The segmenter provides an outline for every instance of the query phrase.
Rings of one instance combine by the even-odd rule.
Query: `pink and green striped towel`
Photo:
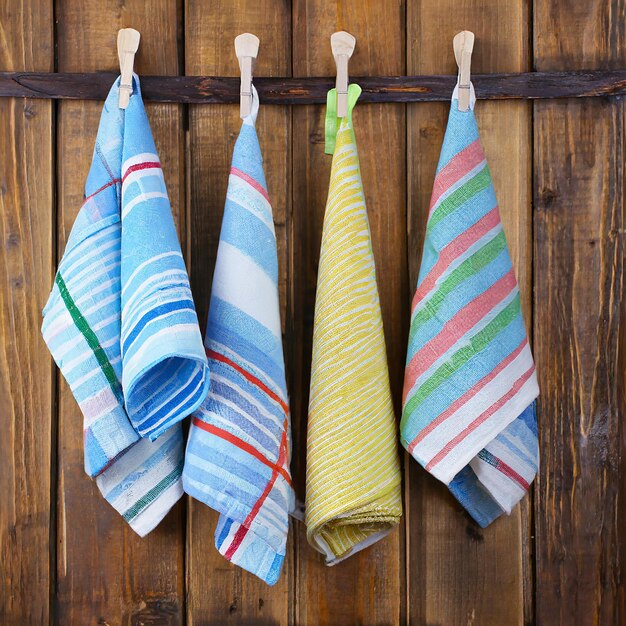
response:
[[[473,111],[473,90],[469,111],[459,112],[455,89],[433,190],[418,284],[413,301],[404,388],[401,442],[417,461],[444,483],[483,528],[504,512],[508,513],[527,491],[537,471],[538,454],[535,400],[539,392],[533,360],[522,317],[519,290],[507,247],[489,169],[484,156]]]

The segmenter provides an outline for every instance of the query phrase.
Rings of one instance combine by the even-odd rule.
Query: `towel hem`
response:
[[[436,469],[429,471],[432,475],[448,486],[454,478],[488,443],[492,441],[504,430],[519,417],[522,413],[539,395],[539,391],[536,379],[534,379],[533,383],[525,393],[519,395],[514,399],[505,419],[498,422],[488,430],[483,438],[470,448],[452,464],[441,463],[441,469]]]
[[[143,538],[149,533],[156,528],[182,496],[184,492],[181,478],[179,478],[162,496],[152,503],[133,520],[129,524],[133,531]]]

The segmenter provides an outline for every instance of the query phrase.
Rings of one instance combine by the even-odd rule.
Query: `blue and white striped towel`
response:
[[[253,87],[253,107],[250,115],[244,120],[234,151],[213,284],[205,344],[211,366],[211,390],[206,400],[194,416],[189,436],[183,477],[185,491],[219,512],[220,516],[215,535],[216,547],[226,559],[253,573],[269,584],[277,582],[285,556],[290,513],[295,500],[289,467],[291,446],[289,410],[285,377],[278,293],[278,262],[272,210],[267,191],[255,122],[258,109],[258,97]]]
[[[125,112],[118,107],[119,78],[111,89],[103,109],[90,172],[85,187],[85,198],[67,243],[44,314],[42,332],[49,349],[70,386],[84,416],[85,471],[95,478],[104,496],[141,536],[152,529],[182,494],[183,440],[179,422],[201,404],[209,389],[209,371],[186,272],[159,161],[141,97],[139,82],[134,76],[134,93]]]

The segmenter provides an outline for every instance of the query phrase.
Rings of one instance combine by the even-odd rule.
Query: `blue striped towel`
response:
[[[177,237],[161,168],[141,97],[139,82],[134,76],[134,93],[125,112],[118,107],[119,78],[111,89],[102,112],[91,168],[85,186],[85,199],[70,234],[44,314],[42,332],[49,349],[70,386],[84,416],[85,471],[95,478],[104,496],[140,535],[150,531],[182,494],[183,441],[179,421],[196,409],[205,397],[209,387],[209,373],[185,267]]]
[[[404,390],[401,438],[404,447],[431,473],[445,484],[471,515],[483,528],[504,512],[508,514],[529,488],[539,466],[535,402],[539,392],[535,367],[522,316],[520,294],[503,231],[490,173],[480,141],[473,109],[475,98],[471,87],[470,110],[460,112],[455,89],[449,119],[434,184],[418,284],[413,301]]]
[[[206,400],[194,417],[189,436],[183,477],[185,492],[221,513],[215,535],[216,547],[224,557],[273,585],[278,579],[285,555],[289,512],[295,507],[289,467],[290,451],[290,424],[284,365],[279,308],[277,251],[272,212],[264,176],[261,154],[255,127],[259,98],[254,90],[252,114],[244,120],[234,151],[214,276],[205,344],[211,367],[211,390]]]

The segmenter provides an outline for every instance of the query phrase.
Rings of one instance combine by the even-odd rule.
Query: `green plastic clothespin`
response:
[[[337,114],[337,90],[334,88],[328,91],[325,124],[325,153],[329,154],[333,154],[335,149],[336,136],[339,128],[341,119]],[[362,90],[358,84],[354,83],[349,85],[348,90],[348,106],[347,117],[351,125],[352,122],[352,111],[358,99],[362,92]]]

